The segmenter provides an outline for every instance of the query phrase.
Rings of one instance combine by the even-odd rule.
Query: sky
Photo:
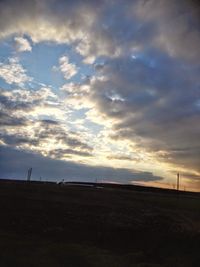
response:
[[[177,172],[181,173],[181,189],[200,191],[200,33],[199,8],[197,1],[161,0],[104,0],[100,1],[90,0],[83,1],[45,0],[0,0],[0,7],[0,178],[26,179],[28,168],[33,167],[32,179],[55,181],[93,181],[125,183],[175,188]]]

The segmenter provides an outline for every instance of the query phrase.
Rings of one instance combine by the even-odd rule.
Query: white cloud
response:
[[[64,100],[66,104],[74,109],[80,109],[84,108],[89,109],[93,107],[94,105],[94,104],[91,100],[91,81],[87,81],[81,84],[79,83],[67,83],[64,85],[63,85],[61,89],[65,96]]]
[[[77,74],[77,68],[75,64],[69,63],[69,58],[68,60],[67,56],[63,56],[59,59],[60,69],[64,76],[66,80],[70,79],[71,78],[75,75]]]
[[[9,58],[8,61],[8,63],[1,63],[0,61],[0,78],[4,79],[6,83],[11,84],[15,84],[21,86],[25,85],[23,84],[32,80],[32,78],[27,75],[26,72],[26,71],[20,63],[18,58]]]
[[[32,51],[32,48],[29,42],[26,38],[20,37],[15,37],[14,39],[15,43],[15,47],[18,52],[31,51]]]

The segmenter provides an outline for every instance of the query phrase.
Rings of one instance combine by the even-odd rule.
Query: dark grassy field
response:
[[[200,194],[182,192],[178,195],[173,191],[138,187],[106,185],[102,188],[69,185],[58,185],[53,183],[19,182],[0,180],[0,267],[36,267],[51,267],[55,266],[76,267],[130,267],[152,267],[167,266],[172,267],[199,266],[200,260]]]

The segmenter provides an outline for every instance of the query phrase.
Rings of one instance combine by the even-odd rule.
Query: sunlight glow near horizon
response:
[[[46,166],[34,163],[39,169],[52,179],[57,179],[48,172],[52,160],[59,160],[61,165],[69,168],[66,179],[73,175],[76,164],[80,169],[80,177],[85,180],[86,175],[81,176],[82,168],[91,166],[94,176],[110,174],[111,182],[150,184],[173,187],[176,182],[176,172],[181,172],[182,186],[194,190],[200,190],[200,154],[199,139],[200,129],[199,125],[200,117],[199,101],[200,95],[200,80],[199,69],[200,51],[199,47],[200,35],[196,28],[192,29],[189,25],[191,19],[186,9],[183,18],[182,13],[187,5],[180,11],[177,4],[156,4],[151,0],[144,6],[141,1],[127,1],[127,5],[122,5],[119,0],[112,3],[89,1],[85,4],[78,0],[75,4],[60,0],[56,8],[56,1],[21,1],[24,6],[23,12],[15,1],[5,1],[1,3],[0,14],[0,88],[1,122],[0,138],[2,149],[8,148],[2,157],[0,178],[9,177],[17,168],[16,177],[20,176],[20,159],[26,153],[35,160],[43,155]],[[185,28],[185,35],[192,39],[190,43],[185,44],[182,39],[182,28]],[[60,168],[55,167],[55,175],[61,176]],[[175,26],[181,16],[181,25]],[[175,16],[174,9],[181,13]],[[19,159],[14,164],[16,153]],[[107,172],[100,173],[104,167]]]

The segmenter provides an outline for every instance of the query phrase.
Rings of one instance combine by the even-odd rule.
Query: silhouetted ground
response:
[[[52,183],[21,182],[0,180],[0,267],[7,267],[47,267],[61,266],[70,267],[145,267],[167,266],[172,267],[199,266],[200,260],[200,194],[182,193],[178,195],[173,190],[158,190],[150,188],[124,186],[104,185],[104,188],[99,188],[68,184],[69,185],[59,185]]]

